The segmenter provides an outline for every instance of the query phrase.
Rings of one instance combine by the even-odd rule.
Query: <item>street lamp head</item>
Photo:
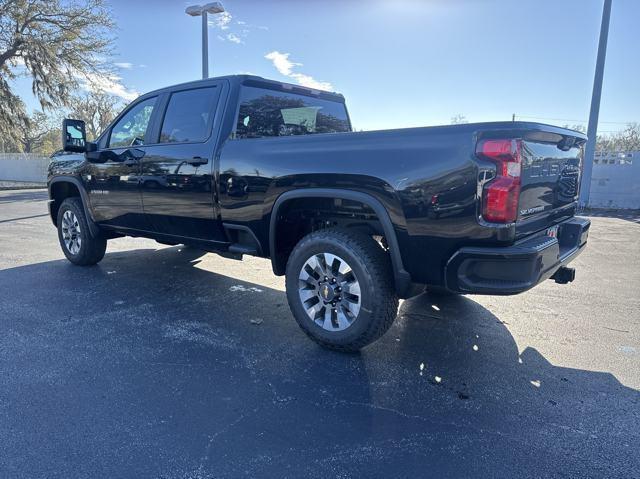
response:
[[[224,12],[225,10],[221,2],[212,2],[204,5],[205,6],[198,5],[194,5],[190,6],[185,9],[185,13],[191,16],[200,16],[204,13],[216,14]]]
[[[191,16],[198,16],[202,15],[202,6],[198,5],[192,5],[194,6],[190,6],[185,9],[185,13],[186,13]]]
[[[224,6],[223,6],[221,2],[212,2],[206,4],[202,7],[203,11],[213,14],[221,13],[225,12]]]

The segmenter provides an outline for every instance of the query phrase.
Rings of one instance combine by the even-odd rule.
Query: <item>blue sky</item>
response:
[[[228,15],[213,17],[209,31],[212,76],[247,72],[278,80],[330,87],[346,96],[355,129],[373,129],[446,124],[459,113],[472,122],[510,119],[513,112],[520,118],[559,124],[587,122],[603,0],[344,0],[340,1],[290,0],[225,0]],[[109,85],[125,97],[201,77],[200,19],[187,16],[183,11],[190,2],[178,0],[133,1],[111,0],[111,6],[118,29],[114,61],[118,63],[119,85]],[[640,14],[640,0],[614,0],[600,119],[600,132],[620,129],[628,121],[640,121],[640,56],[637,51]]]

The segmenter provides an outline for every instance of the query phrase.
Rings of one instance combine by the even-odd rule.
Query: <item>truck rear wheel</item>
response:
[[[58,236],[61,247],[68,260],[74,264],[84,266],[93,265],[102,260],[105,254],[107,241],[104,237],[93,238],[90,233],[88,225],[85,216],[84,209],[80,199],[76,197],[72,197],[64,200],[59,209],[57,218]]]
[[[375,341],[387,331],[397,315],[398,299],[394,286],[391,264],[388,255],[373,238],[362,232],[343,229],[328,229],[309,234],[298,243],[292,252],[287,263],[286,278],[287,299],[296,320],[305,333],[322,346],[340,351],[356,351]]]

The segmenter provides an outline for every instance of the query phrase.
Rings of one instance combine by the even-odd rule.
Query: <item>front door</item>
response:
[[[120,117],[108,133],[104,147],[95,152],[88,153],[96,162],[89,163],[85,171],[84,178],[95,219],[100,224],[121,228],[144,230],[149,229],[143,210],[139,184],[141,172],[141,159],[145,157],[152,115],[157,101],[157,97],[151,97],[139,101],[129,107]]]
[[[157,142],[146,147],[146,153],[141,163],[140,185],[144,210],[149,223],[154,231],[177,238],[186,238],[209,241],[225,241],[225,236],[215,208],[214,195],[214,155],[221,116],[217,111],[223,83],[213,81],[202,87],[173,91],[163,99],[164,114],[159,129]]]

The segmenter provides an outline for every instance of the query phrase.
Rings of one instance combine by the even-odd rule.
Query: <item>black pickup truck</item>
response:
[[[565,266],[585,248],[590,222],[575,216],[585,136],[577,132],[538,123],[502,122],[364,132],[353,132],[343,96],[252,76],[242,75],[208,79],[157,90],[139,97],[122,112],[94,143],[86,141],[83,121],[67,119],[63,123],[64,151],[78,153],[53,159],[49,172],[50,213],[66,258],[76,265],[94,265],[104,257],[107,240],[125,235],[148,237],[165,244],[183,244],[240,259],[244,254],[270,258],[275,275],[286,275],[287,298],[296,321],[311,338],[327,347],[346,351],[359,349],[383,335],[397,315],[398,301],[428,289],[441,294],[517,294],[549,278],[563,284],[574,280],[574,270]]]

